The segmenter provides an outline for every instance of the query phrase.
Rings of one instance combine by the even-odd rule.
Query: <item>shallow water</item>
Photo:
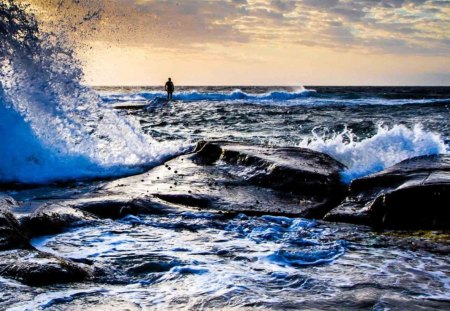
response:
[[[241,215],[228,220],[219,215],[197,212],[182,212],[160,216],[127,217],[116,222],[106,221],[98,226],[73,229],[61,235],[34,239],[33,244],[40,249],[70,258],[89,260],[109,272],[103,282],[34,288],[1,281],[3,299],[10,304],[14,298],[19,301],[10,310],[75,310],[114,305],[119,308],[130,306],[140,309],[251,309],[255,308],[268,309],[324,309],[333,308],[388,310],[403,309],[406,302],[410,310],[425,308],[445,308],[449,306],[450,274],[448,256],[428,253],[424,251],[407,251],[378,243],[380,237],[366,229],[347,225],[336,225],[307,220],[273,216],[249,217]]]

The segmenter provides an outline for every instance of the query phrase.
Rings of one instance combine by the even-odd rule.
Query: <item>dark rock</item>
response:
[[[114,104],[111,106],[115,109],[133,110],[137,110],[146,108],[149,104],[147,101],[138,102],[132,101],[134,102],[122,102],[115,104]]]
[[[409,159],[399,163],[379,173],[355,180],[350,184],[350,195],[343,203],[325,216],[325,220],[363,224],[381,228],[402,229],[450,229],[450,157],[445,155],[437,155],[435,156],[425,156]]]
[[[68,202],[63,202],[47,204],[40,207],[33,213],[29,217],[25,217],[22,221],[23,228],[27,230],[31,236],[35,236],[59,233],[63,231],[68,227],[89,222],[95,221],[96,217],[81,210],[73,208],[68,200]]]
[[[113,194],[100,196],[97,192],[90,197],[60,201],[46,204],[36,209],[30,216],[24,217],[21,222],[23,228],[32,236],[60,233],[69,227],[90,224],[104,218],[115,219],[119,219],[128,215],[149,214],[166,214],[170,212],[175,212],[174,208],[161,203],[144,194],[136,199],[129,196]],[[128,184],[118,184],[117,187],[123,187],[126,192]]]
[[[271,188],[283,191],[306,194],[320,194],[327,193],[331,195],[342,190],[339,174],[345,167],[344,165],[325,154],[308,149],[292,147],[262,147],[235,143],[211,142],[202,142],[198,144],[194,158],[201,163],[206,163],[211,164],[219,160],[235,165],[240,165],[251,169],[245,178],[252,183],[259,186]]]
[[[163,212],[173,212],[185,208],[198,208],[233,213],[245,213],[253,215],[271,214],[278,215],[292,215],[313,218],[320,218],[343,199],[346,188],[340,183],[339,172],[344,166],[326,155],[301,148],[285,148],[261,147],[241,144],[201,142],[197,147],[197,151],[189,156],[178,157],[141,175],[128,177],[105,184],[98,192],[99,197],[76,207],[102,217],[113,214],[112,218],[123,217],[123,206],[127,213],[140,214],[151,214]],[[116,201],[107,198],[128,196],[133,198]],[[170,173],[169,167],[177,171],[177,174]]]
[[[88,195],[70,200],[61,201],[39,209],[23,222],[32,231],[33,235],[59,232],[70,226],[101,218],[119,219],[129,214],[155,214],[174,213],[184,208],[188,209],[197,208],[228,213],[245,213],[253,215],[271,214],[276,215],[289,215],[310,218],[320,218],[333,207],[340,203],[345,195],[346,187],[342,185],[338,174],[345,166],[325,154],[301,148],[286,148],[266,147],[224,142],[201,142],[190,156],[177,157],[142,174],[104,183]]]
[[[198,163],[203,164],[208,164],[210,165],[217,161],[220,157],[222,153],[222,150],[220,146],[216,143],[212,143],[204,141],[202,141],[198,143],[194,151],[196,155],[192,158]]]
[[[25,284],[33,286],[40,286],[58,283],[64,283],[84,280],[93,274],[89,269],[76,264],[68,260],[46,253],[31,249],[27,250],[21,250],[12,250],[0,252],[0,276],[17,280]]]
[[[123,196],[112,196],[98,197],[90,199],[81,199],[74,202],[73,206],[78,209],[88,212],[102,218],[119,219],[129,215],[148,214],[146,215],[165,214],[174,210],[171,208],[158,202],[154,201],[146,195],[143,195],[139,198],[134,198]]]
[[[141,198],[137,198],[133,199],[131,203],[133,215],[143,214],[141,215],[165,215],[169,213],[177,213],[178,209],[156,201],[152,196],[152,198],[148,197]]]
[[[297,215],[310,218],[320,218],[333,207],[340,203],[345,195],[346,187],[341,183],[339,173],[346,167],[327,155],[304,148],[287,147],[283,148],[275,147],[263,147],[243,144],[223,142],[199,142],[195,150],[195,154],[190,158],[199,165],[219,165],[223,162],[229,164],[224,169],[230,174],[238,177],[242,180],[258,187],[273,189],[292,197],[297,197],[297,208],[290,209],[289,214],[295,210]],[[228,186],[236,187],[236,183],[227,183]],[[208,185],[218,185],[216,180]],[[279,202],[281,206],[285,202]],[[273,211],[279,213],[278,209]]]
[[[101,197],[96,197],[76,200],[72,202],[72,206],[77,209],[84,211],[97,216],[97,217],[102,218],[118,219],[123,217],[130,213],[129,207],[131,202],[131,198],[127,196],[99,196]],[[127,185],[123,185],[124,188]]]
[[[0,201],[0,251],[5,250],[19,248],[29,248],[30,246],[28,241],[28,237],[24,233],[19,223],[10,210],[14,206],[16,205],[14,200],[10,198],[1,198]]]

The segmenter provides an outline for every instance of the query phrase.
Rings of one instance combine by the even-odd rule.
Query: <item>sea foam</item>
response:
[[[345,164],[348,168],[342,175],[343,181],[348,182],[354,179],[363,176],[380,171],[406,159],[422,155],[441,154],[449,153],[449,149],[440,135],[436,133],[424,130],[420,124],[416,125],[411,129],[403,125],[395,125],[390,128],[380,124],[375,135],[371,137],[360,140],[348,129],[336,134],[329,138],[325,138],[313,132],[313,139],[307,139],[303,140],[300,146],[326,153]]]

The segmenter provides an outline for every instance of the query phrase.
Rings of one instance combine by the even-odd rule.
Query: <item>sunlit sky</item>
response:
[[[65,18],[77,15],[88,21],[84,26],[73,30],[82,46],[78,54],[84,65],[87,83],[95,85],[160,85],[170,76],[177,85],[425,85],[450,85],[450,0],[306,0],[298,1],[268,0],[166,1],[146,0],[71,0],[62,7],[57,5],[59,0],[30,0],[33,6],[48,16],[59,10]]]

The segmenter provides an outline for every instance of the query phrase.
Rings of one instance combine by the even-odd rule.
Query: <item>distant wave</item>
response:
[[[316,90],[310,89],[300,88],[293,91],[275,90],[264,93],[247,93],[239,89],[228,92],[215,92],[194,90],[175,92],[173,99],[188,102],[219,102],[259,104],[268,105],[305,106],[347,106],[356,105],[360,106],[369,105],[431,105],[440,104],[438,105],[450,104],[450,98],[428,99],[389,99],[377,97],[370,97],[346,98],[348,94],[342,96],[338,93],[333,95],[327,94],[319,94]],[[166,97],[166,93],[162,91],[147,91],[149,92],[126,93],[109,93],[102,96],[103,101],[107,103],[140,101],[140,102],[153,100]]]
[[[424,130],[420,124],[411,129],[403,125],[396,125],[391,128],[379,124],[377,133],[374,136],[358,141],[356,136],[350,131],[346,129],[330,138],[325,138],[318,135],[313,132],[313,138],[303,141],[300,146],[326,153],[348,166],[348,168],[342,175],[344,181],[349,182],[353,179],[374,173],[382,170],[406,159],[422,155],[443,154],[450,154],[449,148],[439,134]]]
[[[310,96],[316,93],[317,91],[303,88],[300,88],[292,92],[282,91],[274,91],[258,94],[247,93],[239,89],[237,89],[231,92],[204,92],[196,90],[185,91],[179,92],[175,92],[173,98],[176,100],[189,101],[232,101],[241,100],[258,101],[256,100],[265,101],[283,101],[309,97]],[[134,94],[114,94],[106,95],[102,98],[107,102],[112,101],[132,101],[153,100],[153,99],[166,96],[166,92],[160,92],[157,91],[153,92],[141,92]]]

